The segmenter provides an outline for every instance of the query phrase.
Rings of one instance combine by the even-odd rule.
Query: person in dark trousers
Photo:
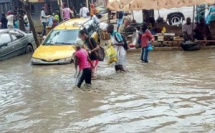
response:
[[[122,11],[117,11],[116,15],[117,19],[117,33],[120,27],[123,22],[124,16],[124,12]]]
[[[82,29],[79,33],[79,37],[83,40],[81,41],[84,41],[87,48],[87,49],[89,56],[90,59],[93,65],[92,74],[93,79],[95,79],[95,74],[98,64],[97,51],[99,50],[99,46],[96,42],[94,38],[89,37],[85,31],[83,30]]]
[[[200,18],[200,21],[197,25],[194,31],[195,33],[195,37],[194,35],[195,39],[200,40],[208,39],[209,41],[212,37],[211,36],[211,32],[209,27],[206,23],[204,18]]]
[[[149,29],[148,31],[148,25],[145,23],[143,23],[142,27],[142,31],[140,39],[141,39],[141,49],[142,47],[141,54],[141,59],[144,63],[148,63],[148,51],[149,53],[148,49],[149,43],[153,42],[154,41],[154,37],[150,31]]]
[[[7,25],[8,19],[7,21],[5,13],[2,13],[1,21],[0,22],[2,23],[1,26],[2,29],[7,29]]]
[[[41,12],[40,16],[41,22],[43,26],[42,36],[43,34],[43,36],[47,34],[46,33],[47,19],[51,16],[48,16],[45,14],[44,7],[41,8]]]
[[[78,41],[75,46],[76,46],[76,52],[74,53],[75,61],[75,68],[77,72],[77,67],[79,67],[79,73],[77,78],[76,85],[79,88],[81,88],[82,83],[85,81],[86,85],[86,88],[83,88],[85,89],[83,90],[92,88],[91,87],[91,78],[92,70],[90,61],[88,56],[88,52],[84,49],[83,48],[83,43],[82,41]]]

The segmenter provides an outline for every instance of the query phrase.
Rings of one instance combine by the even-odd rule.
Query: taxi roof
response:
[[[80,29],[81,25],[82,25],[91,19],[81,18],[74,18],[76,19],[71,19],[61,23],[53,29],[55,30],[66,29],[71,29],[69,30],[74,29]]]

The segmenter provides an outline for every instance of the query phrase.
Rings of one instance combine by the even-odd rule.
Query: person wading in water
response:
[[[124,68],[126,55],[126,51],[124,47],[123,48],[124,42],[121,34],[115,31],[114,30],[114,25],[110,24],[107,28],[107,30],[111,37],[111,41],[114,46],[114,47],[117,52],[117,61],[115,67],[116,72],[121,71],[126,72]]]
[[[92,69],[92,65],[90,60],[88,56],[88,52],[84,49],[81,47],[83,47],[83,43],[82,41],[78,41],[75,46],[76,48],[76,52],[74,53],[75,61],[75,68],[77,72],[77,67],[79,67],[79,72],[76,83],[76,87],[81,88],[81,86],[84,80],[86,82],[84,90],[87,89],[88,91],[91,87],[91,79]]]
[[[97,69],[98,63],[99,62],[97,57],[96,53],[99,49],[99,45],[96,43],[95,39],[88,36],[84,30],[81,30],[79,33],[79,37],[80,37],[82,41],[84,41],[87,48],[87,49],[89,56],[90,59],[93,65],[92,74],[92,78],[94,79],[96,78],[95,75]]]

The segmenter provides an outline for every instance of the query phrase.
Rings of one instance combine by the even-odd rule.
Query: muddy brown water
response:
[[[142,64],[139,60],[139,53],[129,53],[127,59],[127,68],[130,72],[127,73],[115,74],[112,66],[109,66],[104,63],[100,63],[97,80],[93,81],[94,87],[93,91],[85,92],[78,90],[72,90],[75,81],[73,65],[32,66],[29,61],[31,57],[30,55],[25,55],[8,60],[0,62],[0,133],[11,133],[15,132],[24,133],[111,133],[149,133],[153,132],[160,133],[195,133],[193,132],[211,133],[215,133],[215,50],[202,50],[197,52],[169,51],[150,52],[150,64]]]

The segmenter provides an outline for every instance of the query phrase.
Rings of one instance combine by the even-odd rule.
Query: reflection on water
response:
[[[94,90],[87,92],[83,92],[79,90],[72,90],[75,81],[73,65],[32,66],[29,62],[30,56],[23,56],[0,62],[0,128],[1,132],[53,132],[57,133],[66,132],[96,132],[101,132],[106,133],[115,132],[119,133],[124,132],[138,133],[149,132],[172,132],[176,133],[191,132],[215,132],[215,80],[214,76],[215,72],[215,50],[203,50],[196,52],[184,52],[180,51],[166,52],[168,51],[150,53],[150,64],[144,64],[140,63],[138,53],[132,53],[128,54],[127,68],[130,72],[123,74],[116,74],[111,66],[101,64],[98,73],[99,79],[93,82],[94,86]]]

